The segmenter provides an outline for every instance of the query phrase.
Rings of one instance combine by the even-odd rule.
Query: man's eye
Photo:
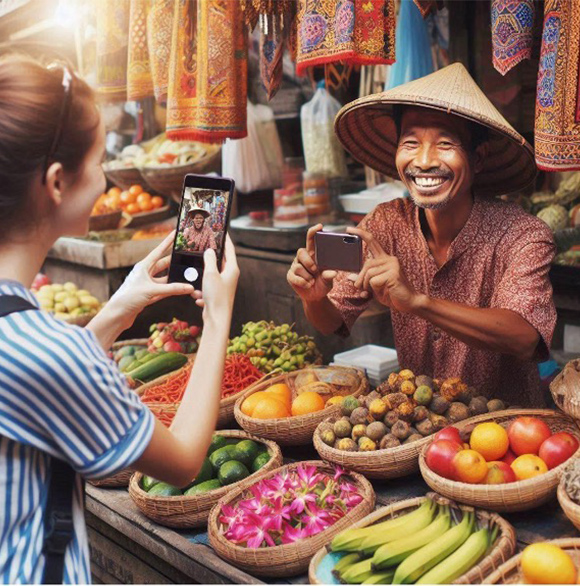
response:
[[[441,141],[439,144],[439,146],[447,147],[451,147],[454,146],[453,143],[452,143],[448,141]]]
[[[418,146],[418,142],[417,141],[413,141],[407,140],[402,143],[402,146],[409,147],[414,147]]]

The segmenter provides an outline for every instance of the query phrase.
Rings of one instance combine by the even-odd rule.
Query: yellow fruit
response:
[[[77,285],[71,282],[67,282],[63,285],[63,289],[66,291],[72,292],[76,292],[77,290]]]
[[[290,406],[292,399],[292,393],[290,388],[286,384],[282,383],[278,383],[266,389],[266,393],[273,395],[286,404]]]
[[[289,417],[290,413],[286,405],[273,396],[267,396],[269,397],[262,398],[256,405],[252,413],[252,418],[263,419],[275,419]]]
[[[261,391],[255,393],[251,395],[243,401],[241,407],[241,411],[246,415],[251,417],[255,407],[261,399],[269,396],[265,391]]]
[[[52,310],[54,307],[52,300],[48,299],[40,299],[39,302],[41,308],[45,310]]]
[[[577,571],[573,561],[569,555],[556,545],[548,543],[535,543],[526,547],[522,553],[521,562],[521,570],[527,584],[575,584],[577,579]]]
[[[52,296],[56,290],[54,289],[55,285],[42,285],[38,291],[38,292],[43,294],[48,293]]]
[[[509,441],[507,431],[500,425],[494,422],[486,422],[476,426],[473,431],[470,438],[470,447],[481,454],[487,462],[499,460],[506,454],[509,447]]]
[[[59,313],[63,313],[66,312],[66,306],[63,304],[65,303],[55,303],[54,306],[54,311]]]
[[[63,302],[67,310],[70,312],[80,306],[79,300],[76,297],[72,296],[68,296]]]
[[[80,301],[81,305],[91,308],[97,309],[99,307],[100,303],[94,296],[89,295],[85,295],[81,296],[77,291],[77,295]]]
[[[292,403],[291,411],[293,416],[297,416],[316,412],[325,408],[325,400],[317,393],[310,390],[299,395]]]
[[[88,290],[82,289],[80,289],[76,291],[76,294],[80,297],[78,298],[85,296],[91,296],[91,294]]]
[[[326,405],[330,406],[335,405],[339,405],[343,403],[344,397],[342,396],[334,396],[327,400]]]
[[[516,480],[525,480],[548,472],[548,468],[545,462],[539,457],[533,454],[526,454],[516,458],[512,463],[511,466],[516,476]]]
[[[69,293],[65,291],[61,291],[56,293],[55,292],[54,298],[55,302],[61,303],[62,302],[69,296]]]

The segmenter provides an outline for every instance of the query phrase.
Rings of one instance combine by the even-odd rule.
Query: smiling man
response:
[[[458,376],[488,396],[502,398],[512,404],[542,406],[536,361],[547,358],[556,318],[548,272],[555,250],[551,232],[543,222],[525,213],[519,206],[498,200],[493,196],[523,190],[533,182],[536,171],[531,147],[500,115],[460,64],[455,64],[428,76],[380,94],[362,98],[342,108],[334,124],[338,137],[356,159],[389,176],[403,180],[411,197],[380,205],[349,233],[360,235],[365,244],[365,264],[359,275],[317,270],[313,234],[323,226],[314,226],[308,233],[306,248],[299,250],[288,274],[289,283],[301,298],[308,318],[321,333],[347,333],[372,298],[391,308],[394,337],[401,367],[439,378]]]

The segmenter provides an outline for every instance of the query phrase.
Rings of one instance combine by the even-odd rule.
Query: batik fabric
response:
[[[147,21],[150,2],[146,0],[131,0],[130,7],[128,53],[127,82],[127,100],[142,100],[153,95],[153,86],[147,37]]]

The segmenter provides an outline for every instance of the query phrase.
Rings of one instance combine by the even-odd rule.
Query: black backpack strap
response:
[[[64,565],[67,546],[71,542],[74,530],[73,519],[73,499],[76,476],[74,469],[67,463],[51,456],[50,463],[51,476],[44,519],[44,536],[43,553],[45,557],[45,565],[43,579],[43,584],[62,584],[64,576]],[[38,309],[34,305],[22,297],[14,295],[0,295],[0,318],[16,312]]]

